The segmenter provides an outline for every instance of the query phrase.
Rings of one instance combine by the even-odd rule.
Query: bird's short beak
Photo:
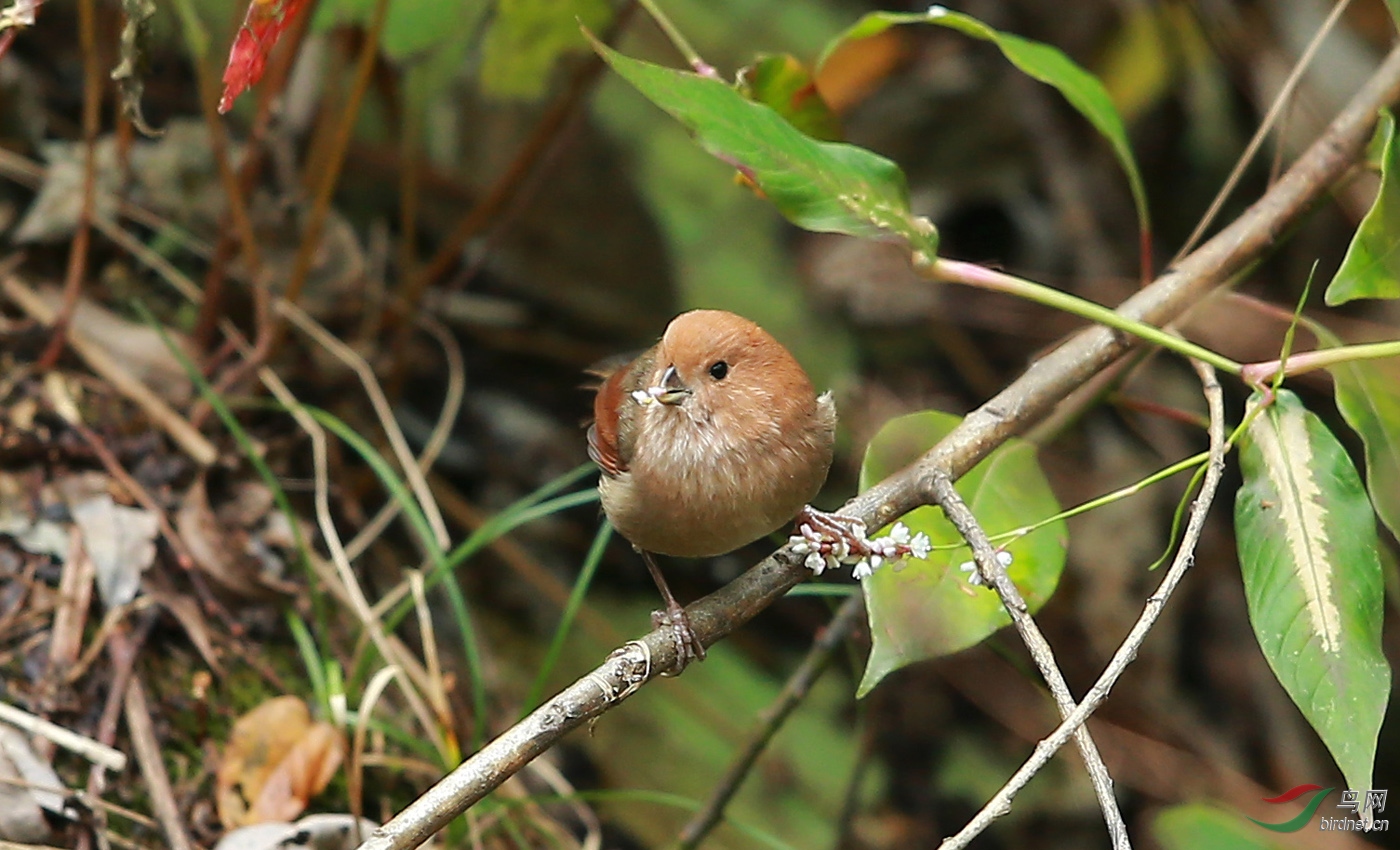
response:
[[[675,367],[671,364],[664,372],[659,386],[651,388],[650,392],[655,399],[661,403],[673,405],[681,403],[691,392],[681,381]]]

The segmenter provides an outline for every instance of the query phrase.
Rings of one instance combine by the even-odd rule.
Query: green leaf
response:
[[[972,557],[965,546],[955,549],[935,549],[928,559],[879,570],[863,582],[874,645],[857,695],[867,694],[884,676],[907,665],[971,647],[1011,621],[993,590],[971,585],[959,565]],[[1060,508],[1036,460],[1034,445],[1022,440],[1011,440],[981,462],[959,481],[956,487],[989,535],[1016,528],[1058,513]],[[870,443],[862,466],[860,486],[862,490],[909,464],[955,428],[960,418],[933,410],[898,417],[887,423]],[[1064,522],[1058,520],[1006,546],[1013,559],[1008,571],[1033,612],[1052,595],[1064,567],[1067,532]],[[921,507],[901,518],[914,531],[927,533],[935,545],[962,543],[962,537],[937,507]]]
[[[578,24],[595,29],[605,25],[612,15],[607,0],[498,0],[497,10],[482,46],[481,86],[485,93],[499,98],[536,99],[545,91],[551,71],[559,58],[569,52],[586,50],[587,44],[578,37]]]
[[[1282,846],[1237,815],[1209,805],[1194,803],[1167,808],[1157,815],[1152,826],[1153,835],[1164,850],[1279,850]]]
[[[1293,393],[1280,389],[1274,402],[1251,421],[1240,453],[1244,481],[1235,501],[1236,536],[1251,622],[1263,653],[1281,684],[1328,747],[1352,789],[1370,789],[1377,742],[1390,688],[1390,670],[1381,649],[1383,587],[1374,517],[1357,472],[1339,442]],[[1251,410],[1262,402],[1260,393],[1251,398]]]
[[[816,64],[818,74],[824,62],[844,43],[876,35],[895,25],[923,23],[943,26],[994,44],[1013,65],[1032,78],[1052,86],[1106,138],[1125,172],[1133,195],[1141,231],[1150,232],[1150,222],[1145,188],[1128,140],[1126,128],[1106,89],[1101,82],[1055,47],[996,30],[973,17],[938,6],[933,6],[923,13],[870,12],[827,44]]]
[[[1389,109],[1381,109],[1378,134],[1384,139],[1381,158],[1381,185],[1373,205],[1359,225],[1342,263],[1325,294],[1325,303],[1330,307],[1360,298],[1400,298],[1400,148],[1395,141],[1395,120]]]
[[[930,223],[910,212],[905,178],[896,163],[852,145],[816,141],[800,131],[769,107],[746,99],[739,92],[717,79],[631,59],[594,40],[595,48],[618,74],[694,133],[705,150],[739,169],[792,223],[809,230],[876,238],[898,236],[931,258],[937,247],[936,232]]]
[[[855,346],[848,329],[842,323],[826,320],[816,311],[787,251],[787,226],[773,206],[749,191],[734,191],[732,169],[692,143],[684,126],[645,101],[619,76],[603,83],[593,101],[594,116],[628,153],[635,167],[633,181],[664,237],[674,271],[679,308],[721,308],[752,318],[787,346],[819,388],[840,388],[855,371]]]
[[[812,74],[799,60],[787,54],[761,56],[754,64],[741,69],[738,76],[739,90],[747,99],[767,105],[804,134],[823,141],[839,141],[842,135],[839,119],[831,110],[818,91]]]
[[[1400,363],[1394,360],[1377,359],[1352,361],[1330,367],[1337,406],[1347,424],[1359,435],[1363,443],[1366,469],[1366,485],[1376,514],[1395,536],[1400,537]],[[1341,347],[1344,342],[1315,321],[1308,324],[1324,347]]]

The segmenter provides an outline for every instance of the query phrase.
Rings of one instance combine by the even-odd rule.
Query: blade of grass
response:
[[[287,624],[301,656],[317,703],[325,711],[330,712],[330,691],[323,665],[323,658],[306,623],[290,606],[284,611]]]
[[[276,476],[260,455],[251,439],[226,402],[179,346],[174,343],[164,327],[141,301],[133,299],[130,304],[144,322],[158,334],[167,349],[177,360],[200,393],[238,444],[244,455],[272,494],[275,502],[291,529],[299,553],[307,551],[308,545],[302,534],[291,503]],[[308,578],[308,585],[315,589],[314,572],[303,556],[302,565]]]
[[[325,428],[339,437],[366,462],[402,508],[432,564],[430,576],[442,575],[450,569],[449,562],[419,505],[388,463],[369,443],[346,424],[326,411],[304,404],[305,409]],[[484,744],[486,734],[487,700],[482,655],[470,607],[458,583],[454,581],[443,582],[455,624],[459,632],[470,685],[473,714],[470,740],[474,749]],[[393,631],[398,621],[386,622],[386,630]],[[414,606],[410,598],[406,601],[405,613]],[[424,587],[431,587],[430,580]]]

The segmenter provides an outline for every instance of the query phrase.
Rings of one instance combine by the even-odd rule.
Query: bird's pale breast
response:
[[[646,410],[645,437],[638,440],[626,472],[602,476],[599,487],[603,508],[618,531],[637,547],[657,553],[686,557],[704,557],[727,553],[780,528],[817,494],[825,480],[834,445],[835,405],[828,393],[784,420],[776,420],[761,428],[730,428],[722,421],[697,421],[658,405]]]

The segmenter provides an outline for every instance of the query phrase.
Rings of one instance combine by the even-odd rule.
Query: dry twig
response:
[[[677,850],[694,850],[723,818],[725,809],[756,762],[785,720],[807,695],[831,660],[834,652],[860,622],[864,609],[864,597],[855,593],[845,601],[822,632],[817,637],[805,658],[788,680],[777,698],[760,715],[760,724],[738,755],[733,760],[703,808],[683,827],[678,837]]]
[[[1029,613],[1027,604],[998,558],[997,553],[971,511],[956,490],[950,476],[935,474],[934,485],[937,503],[971,548],[976,566],[983,581],[996,592],[1051,691],[1062,717],[1066,717],[1077,707],[1049,644]],[[1115,799],[1109,772],[1087,728],[1082,725],[1074,731],[1075,741],[1080,750],[1106,822],[1115,850],[1125,850],[1131,846],[1125,825]]]
[[[1012,799],[1070,737],[1083,727],[1088,718],[1107,698],[1112,687],[1131,662],[1171,595],[1194,561],[1195,548],[1224,470],[1224,457],[1227,450],[1222,392],[1213,369],[1205,364],[1194,363],[1202,381],[1210,412],[1210,457],[1199,495],[1194,502],[1183,538],[1174,560],[1157,590],[1147,601],[1144,611],[1082,703],[1070,713],[1053,733],[1038,745],[1030,758],[959,833],[943,842],[939,850],[959,850],[987,828],[993,820],[1009,811]]]

